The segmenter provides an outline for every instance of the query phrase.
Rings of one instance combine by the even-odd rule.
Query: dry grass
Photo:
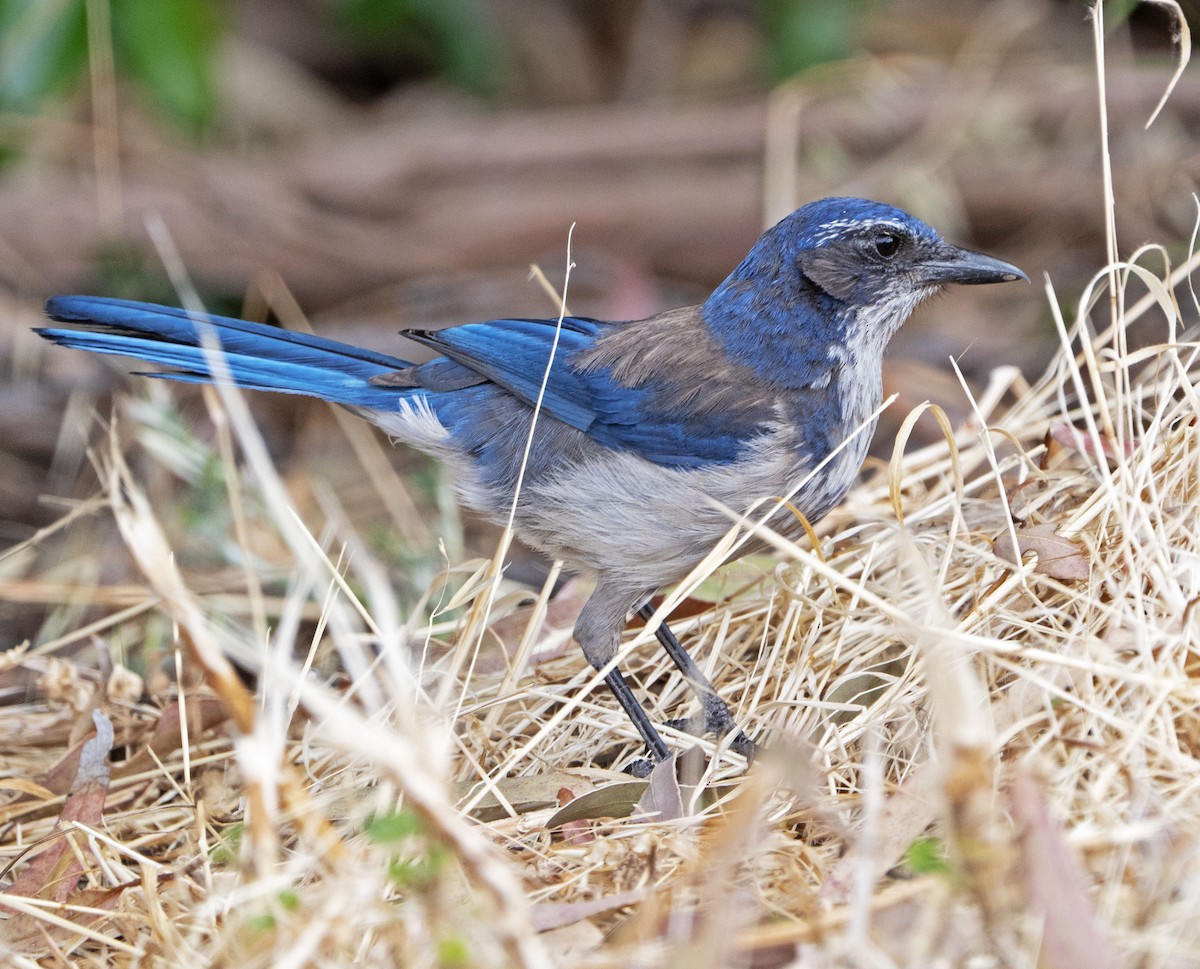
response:
[[[642,755],[634,734],[567,639],[575,585],[553,602],[489,580],[488,562],[466,563],[442,574],[416,609],[399,601],[386,570],[331,493],[319,494],[322,519],[303,524],[238,394],[226,389],[205,392],[217,433],[211,456],[160,416],[171,398],[160,385],[102,433],[94,456],[107,504],[145,584],[97,586],[105,564],[81,554],[64,569],[38,553],[98,507],[93,501],[0,560],[4,593],[59,601],[38,642],[5,654],[6,667],[36,675],[36,688],[0,720],[5,787],[0,822],[9,880],[6,965],[767,966],[781,965],[1200,966],[1200,629],[1200,441],[1200,350],[1176,303],[1196,259],[1172,273],[1153,249],[1101,273],[1062,337],[1062,352],[1035,387],[1005,369],[973,403],[974,421],[906,454],[911,415],[889,466],[878,466],[825,524],[816,547],[777,542],[778,554],[717,569],[718,552],[666,601],[712,602],[673,624],[750,731],[773,741],[755,767],[711,743],[668,733],[677,748],[700,743],[706,766],[681,789],[678,817],[619,816],[643,793],[616,769]],[[162,493],[147,499],[145,478],[193,479],[211,458],[224,475],[226,575],[202,580],[175,559],[192,535],[164,531]],[[622,656],[659,722],[687,710],[687,687],[639,629]],[[1159,321],[1161,342],[1131,350],[1124,335],[1146,316]],[[359,440],[355,446],[377,487],[402,489]],[[110,770],[101,762],[110,725],[121,756]]]

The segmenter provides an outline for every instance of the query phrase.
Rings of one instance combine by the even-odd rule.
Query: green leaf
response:
[[[201,129],[212,121],[216,110],[214,64],[222,27],[219,6],[211,0],[112,0],[112,25],[114,56],[118,73],[135,81],[169,118],[195,130]]]
[[[421,823],[416,814],[410,811],[399,810],[368,817],[364,825],[364,831],[374,844],[394,844],[408,839],[421,831]]]
[[[439,965],[445,969],[455,969],[470,965],[470,949],[465,939],[459,936],[448,936],[439,940],[437,944],[437,957]]]
[[[84,0],[0,0],[0,102],[5,108],[22,111],[34,111],[47,96],[60,92],[78,81],[87,68],[87,27]]]
[[[222,30],[221,5],[214,0],[108,0],[114,63],[118,77],[132,79],[171,120],[197,130],[212,122],[216,108],[214,61]],[[46,99],[79,84],[87,75],[89,55],[88,10],[85,0],[0,0],[0,107],[29,112],[37,110]]]
[[[767,36],[772,77],[777,80],[787,78],[815,65],[845,58],[852,52],[857,28],[867,0],[846,0],[840,3],[831,3],[826,0],[760,0]]]
[[[905,861],[909,869],[915,874],[934,874],[949,875],[951,870],[944,847],[940,839],[932,837],[922,837],[913,842],[908,849],[905,856]]]
[[[275,916],[269,913],[249,916],[242,924],[241,930],[253,939],[273,932],[277,924]]]
[[[219,831],[219,841],[210,847],[209,856],[213,864],[224,865],[233,863],[237,858],[240,848],[240,844],[245,832],[243,822],[233,822]]]
[[[447,850],[439,846],[433,846],[426,856],[405,860],[393,859],[389,861],[387,869],[389,879],[396,888],[413,888],[420,889],[430,886],[445,867],[449,856]]]

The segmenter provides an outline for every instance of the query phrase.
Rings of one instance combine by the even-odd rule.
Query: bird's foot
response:
[[[712,734],[722,737],[731,734],[735,735],[729,744],[729,748],[745,757],[748,762],[753,762],[759,747],[738,726],[729,713],[728,708],[718,699],[715,704],[706,704],[706,710],[694,716],[667,721],[666,726],[697,737]]]
[[[620,771],[636,779],[644,779],[648,778],[655,768],[655,763],[651,760],[647,758],[639,758],[625,765]]]

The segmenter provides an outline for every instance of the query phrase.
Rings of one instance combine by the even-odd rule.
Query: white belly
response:
[[[558,426],[557,432],[571,434],[570,453],[548,474],[526,476],[521,487],[514,527],[522,540],[580,571],[621,576],[622,583],[649,590],[680,579],[705,557],[735,523],[732,515],[746,514],[759,502],[751,520],[761,517],[770,506],[763,501],[788,496],[813,468],[797,445],[792,428],[782,424],[753,443],[738,461],[699,469],[663,467],[632,454],[599,446],[580,432]],[[456,450],[448,433],[428,407],[417,405],[397,413],[368,415],[390,433],[444,461],[454,472],[459,495],[466,506],[500,523],[508,518],[513,492],[484,486],[473,458]],[[836,503],[856,477],[871,435],[868,427],[795,494],[791,503],[814,523]],[[803,528],[789,509],[782,508],[769,520],[772,528],[798,536]],[[508,478],[516,481],[515,466]]]

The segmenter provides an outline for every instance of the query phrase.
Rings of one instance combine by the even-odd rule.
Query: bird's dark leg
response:
[[[665,622],[661,622],[655,631],[656,638],[680,671],[703,706],[703,732],[714,732],[720,735],[736,732],[730,748],[751,759],[756,751],[755,744],[741,731],[726,705],[710,682]],[[654,609],[648,601],[637,612],[646,622],[650,621],[654,613]]]
[[[614,668],[604,678],[606,683],[624,710],[647,745],[655,762],[660,762],[668,758],[668,748],[650,720],[648,715],[636,698],[620,670]]]
[[[648,594],[643,590],[631,590],[602,576],[595,590],[584,605],[575,626],[574,635],[588,661],[596,669],[603,669],[618,652],[621,633],[630,610]],[[669,755],[667,747],[620,671],[615,667],[604,675],[605,682],[647,745],[655,763],[665,761]],[[646,762],[641,760],[640,765],[645,768]]]

